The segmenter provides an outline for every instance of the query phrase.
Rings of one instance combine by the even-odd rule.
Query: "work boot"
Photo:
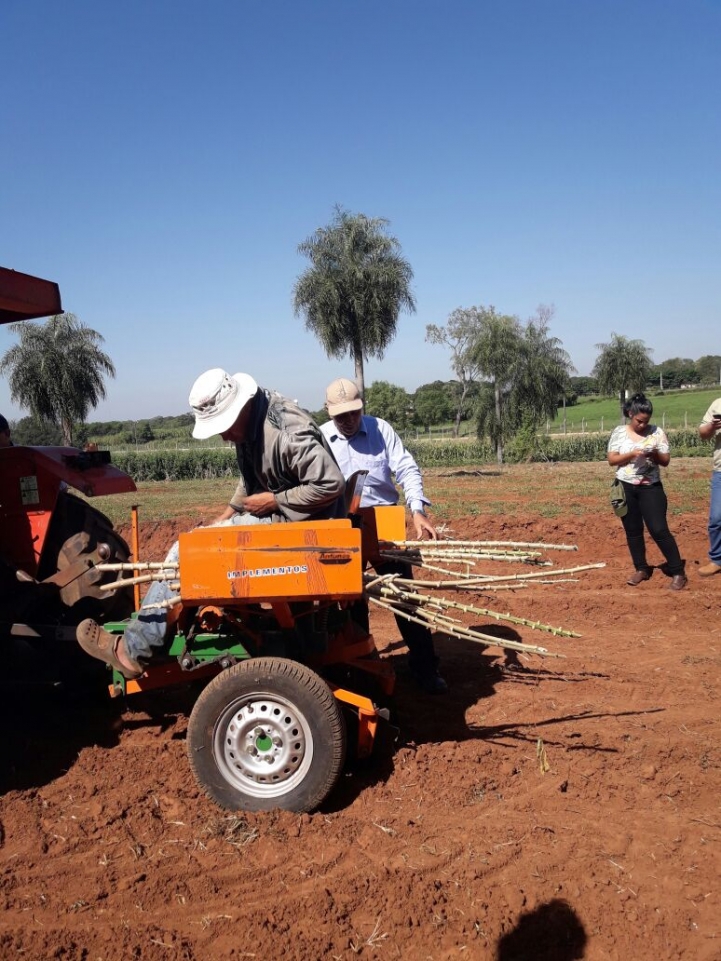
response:
[[[444,678],[434,669],[420,672],[411,671],[414,682],[424,693],[432,695],[438,695],[448,693],[448,685]]]
[[[709,563],[699,568],[698,571],[699,576],[706,577],[712,576],[721,572],[721,565],[711,561]]]
[[[678,574],[673,576],[669,589],[677,591],[685,588],[688,582],[686,575],[682,574]]]
[[[627,579],[627,584],[631,586],[636,586],[645,581],[649,580],[651,577],[651,572],[646,569],[634,571],[636,572]]]
[[[82,649],[91,656],[102,661],[111,666],[127,679],[137,678],[143,673],[143,669],[138,662],[129,657],[126,651],[123,651],[131,667],[119,659],[117,649],[123,642],[122,636],[112,634],[105,630],[93,619],[87,618],[78,625],[76,634],[77,640]]]

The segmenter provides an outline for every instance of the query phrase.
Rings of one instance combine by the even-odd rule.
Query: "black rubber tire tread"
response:
[[[300,813],[315,810],[333,789],[344,765],[346,750],[345,722],[339,705],[329,687],[321,677],[300,662],[278,657],[259,657],[240,662],[225,670],[210,682],[199,697],[190,716],[187,731],[187,749],[191,768],[202,790],[214,802],[229,810],[261,811],[279,808]],[[245,793],[224,778],[213,757],[213,739],[216,722],[230,703],[245,693],[264,691],[284,696],[303,713],[313,735],[314,753],[311,765],[304,779],[285,795],[266,798],[259,798]]]

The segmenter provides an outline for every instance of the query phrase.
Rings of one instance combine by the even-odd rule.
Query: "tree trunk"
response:
[[[64,446],[73,446],[72,429],[73,426],[72,421],[63,417],[61,420],[61,430]]]
[[[497,426],[497,461],[499,465],[503,463],[503,450],[501,412],[501,397],[499,385],[497,381],[494,386],[495,410]]]
[[[460,426],[463,411],[464,401],[468,391],[467,383],[461,382],[462,390],[457,409],[454,422],[453,436],[457,438],[459,436]]]
[[[355,381],[362,398],[365,393],[364,386],[364,366],[362,350],[358,347],[354,345],[353,353],[355,372]]]
[[[620,424],[624,424],[625,422],[624,408],[625,404],[625,390],[621,389],[619,392],[620,412]]]

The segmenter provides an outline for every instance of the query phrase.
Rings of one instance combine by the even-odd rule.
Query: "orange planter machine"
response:
[[[127,681],[115,673],[112,692],[129,694],[216,674],[200,695],[190,716],[187,739],[191,765],[201,786],[212,799],[227,808],[256,810],[279,807],[302,811],[316,807],[329,793],[341,772],[348,747],[360,758],[371,754],[379,723],[389,715],[381,705],[393,690],[395,678],[389,662],[379,660],[373,639],[354,619],[354,606],[363,602],[363,568],[377,556],[379,540],[400,540],[406,535],[403,507],[354,510],[348,519],[300,523],[202,528],[179,536],[179,603],[173,610],[177,618],[167,660],[152,664],[140,679]],[[106,624],[109,630],[121,632],[124,624]]]

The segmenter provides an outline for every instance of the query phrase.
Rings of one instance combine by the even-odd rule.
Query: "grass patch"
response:
[[[613,477],[613,470],[603,462],[573,463],[506,465],[489,473],[437,468],[424,471],[425,490],[433,505],[431,511],[436,522],[450,521],[458,517],[493,515],[520,517],[528,515],[561,516],[565,513],[576,516],[608,511],[608,489]],[[234,478],[199,481],[151,482],[141,484],[137,493],[95,498],[90,501],[117,525],[129,523],[131,504],[139,505],[140,523],[180,519],[187,520],[189,528],[198,524],[211,522],[224,508],[235,489]],[[710,456],[706,458],[673,459],[669,469],[661,472],[673,514],[681,513],[708,499],[712,465]]]

